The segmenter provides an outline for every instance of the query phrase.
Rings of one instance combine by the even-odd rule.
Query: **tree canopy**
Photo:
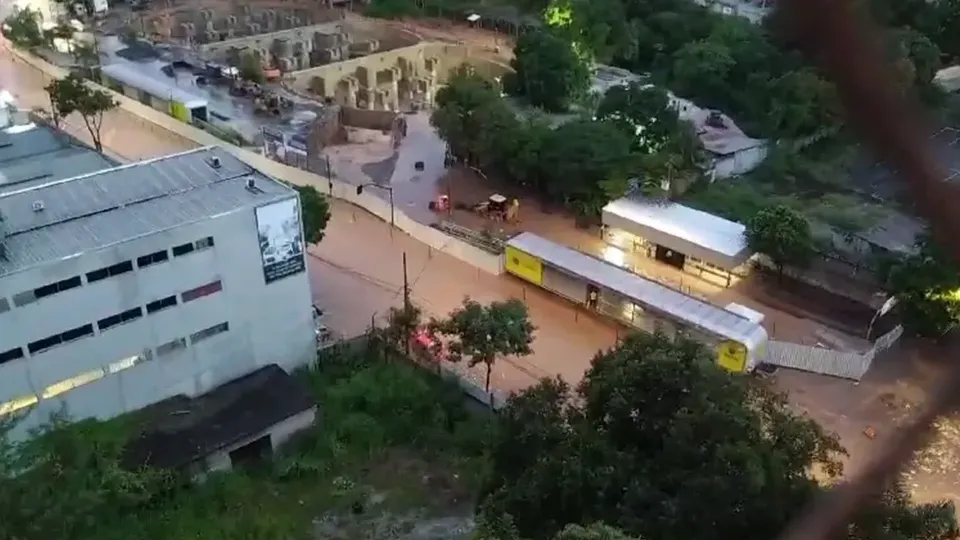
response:
[[[40,26],[40,13],[29,8],[25,8],[18,10],[4,21],[3,26],[4,35],[12,42],[19,47],[30,48],[42,46],[45,42],[43,32]]]
[[[445,340],[447,344],[447,360],[457,362],[466,359],[470,367],[483,363],[486,370],[485,390],[489,391],[492,368],[497,359],[504,356],[525,356],[532,352],[531,345],[535,328],[529,320],[528,310],[524,303],[515,299],[483,305],[466,297],[460,307],[452,311],[446,319],[433,319],[430,324],[430,330]]]
[[[755,251],[769,257],[781,275],[786,265],[804,266],[808,264],[815,253],[813,237],[809,222],[799,213],[787,206],[779,205],[771,207],[763,208],[747,221],[745,236],[748,246]]]
[[[302,219],[305,237],[305,241],[312,244],[320,242],[323,238],[326,226],[331,216],[328,199],[323,195],[313,186],[297,186],[297,190],[300,196],[300,203],[302,211]]]
[[[579,538],[618,538],[618,534],[647,538],[676,538],[766,540],[776,537],[809,500],[824,488],[810,475],[814,466],[830,477],[842,472],[838,458],[845,454],[835,435],[826,434],[818,424],[791,411],[784,397],[742,375],[729,374],[716,364],[707,348],[682,337],[676,342],[662,335],[632,335],[615,348],[598,354],[575,391],[559,379],[548,379],[511,398],[500,414],[500,427],[491,449],[491,466],[479,508],[504,530],[512,527],[520,538],[551,539],[570,524],[604,523],[616,529]],[[956,530],[951,504],[913,505],[898,487],[867,509],[848,533],[848,538],[947,539]]]
[[[562,36],[548,30],[538,30],[525,33],[518,38],[514,51],[515,56],[511,63],[515,72],[508,77],[507,90],[511,93],[525,97],[531,104],[551,112],[565,112],[577,98],[584,95],[590,84],[591,70],[588,59],[576,48],[575,44]]]
[[[960,270],[952,256],[938,245],[929,237],[924,237],[918,244],[916,253],[901,258],[892,264],[886,273],[888,290],[897,300],[897,309],[905,329],[919,336],[934,338],[940,338],[960,324]]]
[[[75,112],[79,113],[90,135],[95,147],[98,152],[103,152],[101,133],[104,113],[118,106],[116,101],[108,93],[89,86],[78,74],[73,73],[62,79],[54,79],[45,88],[51,100],[54,118],[58,121],[69,116]]]

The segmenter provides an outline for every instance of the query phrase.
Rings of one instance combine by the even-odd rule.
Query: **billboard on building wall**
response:
[[[299,201],[296,197],[259,207],[255,209],[259,243],[265,282],[269,283],[305,271],[304,245]]]

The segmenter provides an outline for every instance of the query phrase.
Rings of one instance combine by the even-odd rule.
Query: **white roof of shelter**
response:
[[[185,90],[119,63],[105,65],[101,67],[102,72],[108,76],[124,84],[137,88],[161,99],[177,101],[188,108],[202,107],[207,106],[208,102]]]
[[[606,205],[602,212],[603,223],[607,226],[623,230],[667,248],[702,260],[728,270],[732,270],[743,263],[752,255],[744,239],[745,225],[675,203],[660,204],[640,201],[629,198],[621,198]]]
[[[636,300],[675,319],[712,334],[737,341],[751,348],[766,341],[767,335],[762,325],[738,314],[714,305],[570,248],[552,242],[529,232],[525,232],[509,240],[506,244],[540,259],[544,262]]]

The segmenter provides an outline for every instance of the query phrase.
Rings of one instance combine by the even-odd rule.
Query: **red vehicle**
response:
[[[447,359],[447,354],[446,347],[434,337],[426,327],[420,327],[414,331],[410,338],[410,342],[411,350],[420,358],[434,362]]]

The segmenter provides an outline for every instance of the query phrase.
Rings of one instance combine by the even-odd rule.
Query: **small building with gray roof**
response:
[[[50,165],[48,176],[12,182],[0,186],[0,415],[25,411],[24,428],[36,425],[64,406],[70,416],[108,418],[178,395],[196,396],[266,365],[276,364],[288,370],[308,362],[316,353],[299,199],[294,189],[256,170],[219,147],[209,147],[137,163],[111,167],[64,179],[70,162],[66,153],[59,159],[34,157],[37,172]],[[0,170],[7,176],[15,153],[0,146]]]

